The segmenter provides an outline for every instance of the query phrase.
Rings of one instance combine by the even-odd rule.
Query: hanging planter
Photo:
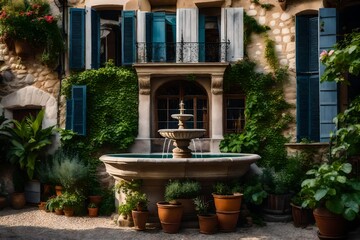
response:
[[[18,56],[22,57],[26,57],[30,55],[32,51],[32,48],[28,42],[24,40],[15,40],[14,43],[15,52]]]

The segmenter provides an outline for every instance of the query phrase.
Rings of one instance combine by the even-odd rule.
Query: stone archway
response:
[[[2,98],[0,105],[4,109],[5,117],[11,119],[12,117],[12,109],[20,107],[35,106],[40,106],[45,109],[45,113],[44,118],[42,125],[43,128],[49,127],[57,124],[57,111],[58,107],[57,104],[57,100],[53,96],[48,93],[37,88],[32,86],[27,86],[12,93]]]

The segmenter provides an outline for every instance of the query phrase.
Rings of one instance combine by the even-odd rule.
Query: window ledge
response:
[[[193,0],[194,4],[199,8],[210,7],[222,7],[223,3],[224,5],[225,0]]]

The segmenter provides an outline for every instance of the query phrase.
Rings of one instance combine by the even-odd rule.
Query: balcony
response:
[[[211,62],[227,62],[227,53],[229,46],[230,42],[204,43],[197,42],[157,43],[151,43],[141,42],[137,44],[137,63],[157,63],[161,62],[166,63],[188,63]]]

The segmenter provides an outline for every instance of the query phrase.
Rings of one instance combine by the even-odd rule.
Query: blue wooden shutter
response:
[[[80,135],[86,135],[86,86],[84,85],[81,85],[77,86],[72,86],[72,110],[73,112],[72,117],[73,115],[72,122],[72,130]]]
[[[199,14],[199,27],[198,25],[199,31],[199,35],[198,37],[199,41],[199,62],[205,62],[205,15],[201,14]]]
[[[153,14],[151,13],[146,13],[146,50],[147,62],[151,62],[152,60],[152,47],[153,49],[152,40],[152,28]]]
[[[333,122],[333,118],[338,114],[338,103],[337,84],[334,82],[325,82],[320,84],[319,90],[320,112],[320,142],[328,142],[330,139],[330,133],[335,130],[336,126]],[[328,50],[332,48],[337,41],[337,13],[335,8],[321,8],[319,12],[319,50],[320,54],[323,50]],[[320,63],[319,69],[320,73],[320,78],[324,71],[324,66]]]
[[[123,11],[122,14],[122,55],[123,65],[130,65],[134,63],[136,58],[136,39],[135,32],[136,28],[135,21],[135,11]]]
[[[76,8],[70,8],[70,15],[69,38],[69,68],[75,70],[80,70],[85,68],[85,14],[85,10]]]
[[[310,16],[296,16],[296,48],[297,92],[297,140],[300,141],[304,138],[310,139],[314,141],[319,141],[319,90],[318,57],[318,38],[317,40],[318,32],[318,18]]]
[[[153,21],[152,28],[153,34],[152,32],[153,52],[153,61],[158,62],[166,62],[166,49],[165,47],[166,37],[165,12],[154,12],[153,15]]]
[[[72,104],[72,99],[70,99],[66,101],[66,120],[65,129],[70,130],[72,129],[72,119],[73,115],[72,106],[73,102]]]
[[[92,44],[91,53],[91,68],[94,69],[98,69],[100,66],[100,18],[98,13],[93,9],[91,9],[91,46]]]

